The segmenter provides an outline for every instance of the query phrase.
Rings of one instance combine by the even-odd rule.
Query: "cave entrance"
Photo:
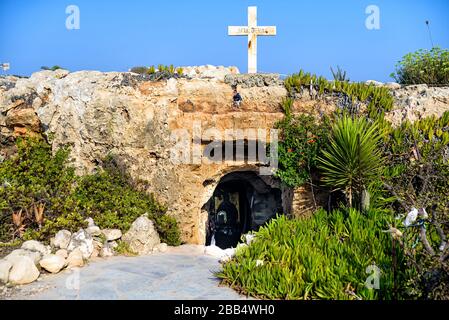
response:
[[[242,234],[258,229],[277,214],[283,212],[282,201],[282,194],[280,189],[272,187],[254,172],[233,172],[223,177],[217,186],[211,198],[206,205],[208,209],[208,217],[206,245],[214,244],[223,249],[234,247],[238,244]]]

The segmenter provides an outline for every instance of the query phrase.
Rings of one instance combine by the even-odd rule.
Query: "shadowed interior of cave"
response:
[[[235,247],[244,233],[257,229],[279,213],[283,213],[281,191],[277,188],[273,188],[254,172],[233,172],[223,177],[220,181],[215,190],[213,195],[206,205],[209,215],[208,219],[206,245],[214,244],[223,249]]]

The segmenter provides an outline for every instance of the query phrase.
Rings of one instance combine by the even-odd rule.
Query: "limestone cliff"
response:
[[[105,73],[90,71],[69,73],[63,70],[38,72],[27,78],[6,77],[0,78],[0,127],[1,141],[5,145],[19,135],[43,133],[49,137],[54,148],[64,145],[71,146],[71,161],[79,173],[91,172],[106,155],[113,154],[121,159],[134,178],[148,181],[148,192],[152,192],[169,207],[169,213],[177,218],[181,225],[183,240],[192,243],[203,243],[207,212],[203,209],[222,176],[233,171],[255,171],[258,167],[258,163],[217,163],[173,164],[169,156],[176,142],[171,135],[178,129],[183,129],[193,140],[202,138],[195,136],[194,124],[200,124],[202,131],[213,128],[221,134],[230,129],[270,129],[283,115],[280,102],[288,95],[281,81],[237,82],[244,103],[236,109],[232,102],[233,93],[230,81],[223,72],[216,78],[213,74],[154,82],[132,73]],[[429,88],[424,85],[391,89],[396,101],[394,110],[386,116],[393,122],[398,123],[406,118],[415,119],[423,115],[440,114],[449,109],[449,88]],[[295,101],[294,112],[306,112],[318,115],[332,111],[338,103],[335,97],[328,97],[318,100],[305,96]],[[9,151],[3,147],[0,156],[7,156]],[[277,184],[272,178],[271,184]],[[291,203],[301,202],[297,199]]]

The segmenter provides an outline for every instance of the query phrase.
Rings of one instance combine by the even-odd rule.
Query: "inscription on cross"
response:
[[[257,36],[276,36],[276,26],[257,26],[257,7],[248,7],[248,26],[228,26],[228,35],[233,36],[248,36],[248,73],[257,73]]]

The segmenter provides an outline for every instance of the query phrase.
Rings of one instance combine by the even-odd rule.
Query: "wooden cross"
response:
[[[276,36],[276,26],[257,26],[257,7],[253,6],[254,7],[248,7],[248,26],[228,26],[228,36],[239,36],[248,35],[248,74],[257,73],[257,36]]]

